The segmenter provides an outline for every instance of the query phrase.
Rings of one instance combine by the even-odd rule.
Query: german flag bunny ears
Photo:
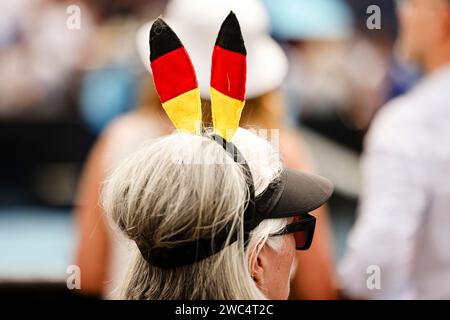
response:
[[[201,101],[195,72],[191,61],[184,47],[181,42],[173,31],[162,19],[158,18],[153,24],[150,31],[150,58],[155,86],[163,106],[169,118],[177,129],[187,131],[191,133],[199,132],[201,121]]]
[[[239,126],[239,122],[245,102],[246,68],[246,51],[238,20],[233,12],[230,12],[222,25],[217,38],[213,52],[210,89],[213,124],[215,132],[227,140],[230,141]]]
[[[187,53],[181,42],[173,31],[162,19],[158,18],[153,24],[150,33],[150,53],[151,67],[156,89],[166,112],[177,129],[187,131],[192,133],[199,132],[201,128],[201,107],[200,96],[194,69]],[[230,12],[222,24],[213,50],[210,87],[212,113],[214,132],[219,135],[227,141],[231,141],[232,137],[239,126],[239,122],[245,102],[246,68],[246,51],[239,23],[234,13]]]

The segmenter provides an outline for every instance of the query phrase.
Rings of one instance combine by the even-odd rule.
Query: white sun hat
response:
[[[282,83],[287,73],[288,67],[287,59],[283,50],[269,35],[269,18],[263,3],[258,0],[171,0],[161,16],[180,38],[192,60],[196,73],[202,98],[209,99],[209,94],[212,52],[219,29],[222,22],[231,10],[236,14],[240,24],[247,52],[247,78],[246,99],[254,98],[279,87]],[[146,67],[150,72],[149,47],[149,33],[153,20],[138,28],[137,37],[137,46],[140,57]]]

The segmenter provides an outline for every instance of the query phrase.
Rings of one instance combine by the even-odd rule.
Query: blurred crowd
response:
[[[431,150],[427,145],[443,141],[449,135],[444,122],[441,127],[431,119],[419,124],[420,110],[413,120],[408,112],[389,116],[383,109],[397,107],[390,104],[411,104],[437,99],[438,94],[400,100],[427,72],[420,63],[414,64],[402,56],[397,39],[402,27],[409,32],[412,22],[406,18],[404,24],[399,23],[398,11],[433,10],[419,0],[402,1],[384,0],[278,0],[250,1],[104,0],[93,1],[51,0],[18,0],[0,2],[0,139],[8,148],[2,152],[33,158],[29,170],[33,183],[25,176],[24,183],[40,206],[63,206],[73,212],[76,243],[71,261],[82,269],[82,289],[85,294],[117,299],[116,289],[123,280],[131,246],[111,229],[99,203],[101,187],[107,173],[118,161],[149,139],[172,133],[173,129],[162,109],[149,71],[148,24],[161,15],[171,23],[190,52],[198,74],[200,86],[209,79],[208,59],[225,7],[232,6],[241,22],[248,50],[249,67],[247,103],[241,122],[244,126],[280,129],[280,151],[287,166],[307,171],[322,171],[321,162],[303,131],[312,132],[358,158],[362,154],[361,188],[349,196],[345,177],[335,178],[336,194],[328,207],[317,209],[318,228],[313,248],[298,255],[299,272],[293,277],[291,298],[309,299],[362,298],[450,298],[450,282],[442,283],[446,288],[433,291],[440,278],[426,277],[428,270],[450,275],[450,253],[437,247],[445,245],[445,236],[432,238],[427,245],[416,238],[420,223],[428,224],[421,229],[425,238],[439,227],[439,221],[449,221],[450,207],[447,189],[439,189],[427,179],[427,169],[435,164],[443,174],[449,172],[448,147],[442,145]],[[350,203],[351,226],[358,201],[358,219],[338,269],[336,265],[335,223],[339,220],[339,201]],[[1,163],[1,191],[16,183],[16,158],[7,156]],[[19,138],[31,136],[41,142],[57,140],[57,144],[32,144],[39,149],[52,149],[43,156],[15,150],[16,146],[30,146]],[[381,290],[369,290],[366,285],[367,267],[378,264],[382,271]],[[373,5],[380,9],[381,28],[369,29],[367,22],[372,13],[366,9]],[[415,23],[428,29],[419,36],[431,39],[434,31],[424,13]],[[419,159],[413,156],[421,152],[417,145],[404,143],[411,139],[418,140],[426,155]],[[415,46],[431,47],[444,36],[436,37]],[[438,17],[442,20],[440,28],[449,31],[450,17]],[[435,130],[427,139],[413,135],[420,128],[426,133]],[[325,170],[340,171],[338,160]],[[333,160],[334,155],[326,149],[321,156]],[[436,107],[445,102],[435,101],[436,113],[448,114]],[[413,242],[429,255],[417,253]],[[209,102],[207,96],[202,96],[206,111]],[[4,198],[12,194],[6,191],[0,203],[9,203]],[[429,83],[429,91],[439,92]],[[413,8],[399,9],[410,4]]]
[[[21,0],[2,4],[2,21],[0,39],[1,50],[0,65],[5,81],[1,83],[0,109],[1,119],[20,118],[64,118],[78,116],[96,133],[100,132],[109,121],[117,115],[136,107],[140,90],[138,84],[143,71],[135,44],[135,34],[141,24],[163,13],[167,0],[137,1],[79,1]],[[349,129],[362,130],[367,128],[374,113],[388,99],[406,90],[415,78],[411,68],[405,68],[396,58],[392,50],[396,35],[396,20],[392,1],[378,1],[383,14],[383,28],[379,30],[368,30],[366,26],[366,8],[377,1],[321,1],[313,5],[303,1],[283,1],[279,3],[268,0],[264,2],[271,20],[270,33],[283,47],[290,62],[288,78],[283,84],[288,106],[287,121],[294,124],[302,116],[326,117],[335,112]],[[79,19],[80,25],[69,26],[69,19]]]

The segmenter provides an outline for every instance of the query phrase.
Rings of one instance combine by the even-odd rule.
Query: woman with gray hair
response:
[[[289,296],[289,281],[293,266],[295,249],[306,250],[311,246],[315,225],[315,218],[307,213],[323,205],[331,195],[333,187],[329,181],[318,176],[284,168],[275,149],[265,140],[246,130],[238,128],[245,97],[246,52],[238,21],[234,13],[230,12],[219,31],[212,57],[211,88],[211,107],[214,129],[202,129],[200,98],[195,73],[186,50],[172,29],[161,19],[157,19],[150,30],[150,60],[156,88],[166,112],[179,132],[160,139],[130,156],[116,168],[106,183],[103,193],[103,204],[105,211],[125,235],[135,243],[138,249],[123,291],[123,298],[130,299],[285,299]]]
[[[136,256],[130,268],[122,295],[124,299],[284,299],[288,297],[290,276],[294,269],[293,265],[295,249],[308,249],[314,230],[314,217],[305,213],[324,203],[332,193],[332,187],[328,181],[317,176],[284,169],[277,153],[268,141],[245,129],[238,129],[233,138],[233,144],[245,160],[241,163],[235,162],[220,145],[206,136],[178,133],[159,139],[128,157],[115,170],[107,181],[103,193],[103,203],[105,210],[123,233],[137,244]],[[256,209],[253,218],[260,222],[249,234],[246,241],[246,218],[250,208]],[[247,178],[248,171],[253,179],[253,189]],[[255,196],[252,207],[252,188]]]

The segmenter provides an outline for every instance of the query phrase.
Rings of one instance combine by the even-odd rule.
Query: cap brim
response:
[[[284,186],[280,199],[274,208],[270,212],[270,218],[278,218],[294,216],[300,214],[310,212],[322,206],[331,196],[333,192],[333,184],[327,179],[317,175],[290,169],[286,169],[284,173],[282,179],[285,179]]]

